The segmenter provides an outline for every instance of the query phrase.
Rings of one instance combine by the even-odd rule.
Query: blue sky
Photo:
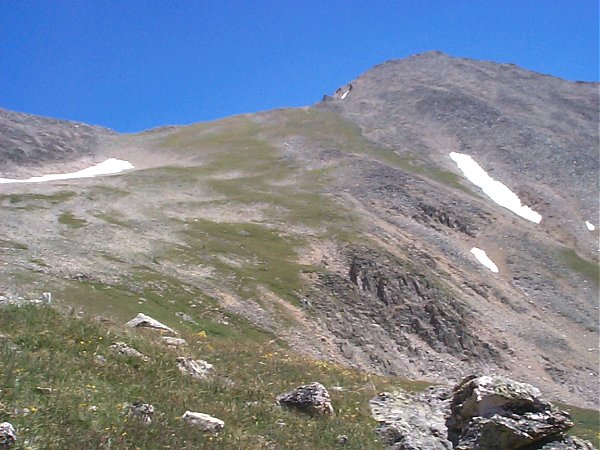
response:
[[[166,124],[184,124],[279,107],[309,105],[380,62],[430,50],[439,50],[454,56],[513,63],[532,70],[572,80],[598,81],[598,0],[365,0],[334,1],[242,0],[237,1],[167,0],[0,0],[0,107],[30,113],[97,124],[128,133]]]

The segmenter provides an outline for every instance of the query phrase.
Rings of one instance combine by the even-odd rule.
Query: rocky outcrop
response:
[[[370,401],[373,417],[381,423],[377,430],[390,449],[405,450],[476,450],[559,449],[593,449],[592,444],[579,439],[565,436],[564,432],[573,426],[568,413],[556,409],[542,397],[537,388],[499,376],[473,376],[465,379],[451,391],[447,388],[435,387],[414,395],[403,393],[383,393]]]
[[[170,333],[175,335],[179,334],[176,331],[149,316],[142,313],[140,313],[134,318],[125,324],[128,326],[134,328],[148,328]]]
[[[550,403],[543,399],[539,390],[529,384],[521,383],[499,376],[468,377],[455,388],[450,408],[450,415],[447,421],[449,438],[461,450],[522,448],[545,440],[554,435],[559,435],[573,426],[568,413],[555,410]]]
[[[276,399],[279,404],[286,407],[296,409],[310,414],[329,415],[335,414],[328,391],[323,385],[317,382],[306,385],[303,385],[289,392],[278,395]]]
[[[213,433],[217,433],[223,429],[225,424],[222,420],[211,416],[207,414],[189,411],[186,411],[182,417],[183,422],[187,424],[198,428],[205,432]]]
[[[444,415],[439,413],[448,409],[450,401],[451,389],[444,387],[432,387],[421,393],[411,395],[403,392],[389,393],[385,392],[380,394],[369,402],[373,417],[381,424],[376,430],[390,448],[405,449],[418,449],[447,450],[452,449],[452,444],[447,437],[447,429]]]
[[[213,365],[203,360],[195,360],[189,357],[177,357],[177,366],[180,371],[196,379],[201,380],[205,380],[209,378],[213,371]]]
[[[7,449],[14,445],[17,439],[15,429],[11,423],[7,422],[0,423],[0,449]]]

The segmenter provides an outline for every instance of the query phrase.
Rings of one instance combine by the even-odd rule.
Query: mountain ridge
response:
[[[274,110],[191,125],[155,129],[126,135],[94,129],[76,130],[66,123],[1,123],[2,175],[29,174],[37,169],[78,168],[109,156],[129,160],[137,169],[122,175],[33,186],[0,185],[5,272],[0,283],[5,292],[47,283],[65,303],[81,303],[95,315],[107,307],[117,316],[137,308],[126,299],[154,293],[153,303],[139,306],[172,321],[170,305],[156,293],[178,291],[177,304],[187,305],[186,289],[221,311],[236,312],[287,341],[294,350],[382,374],[411,376],[438,381],[456,381],[471,370],[513,374],[544,389],[550,396],[597,408],[597,275],[597,233],[585,229],[585,220],[598,221],[597,91],[587,84],[559,80],[510,66],[427,53],[378,65],[313,107]],[[543,216],[540,226],[531,224],[494,204],[463,176],[448,155],[452,151],[468,154]],[[468,253],[471,247],[483,248],[500,269],[493,275]],[[25,146],[25,159],[3,159],[14,146]],[[45,125],[50,136],[34,137]],[[96,299],[94,303],[73,298],[77,295]],[[50,159],[35,158],[37,150]]]

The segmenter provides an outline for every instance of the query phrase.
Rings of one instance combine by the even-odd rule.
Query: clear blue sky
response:
[[[184,124],[286,106],[301,106],[311,104],[380,62],[430,50],[440,50],[451,55],[518,64],[525,68],[572,80],[598,81],[598,0],[349,0],[345,1],[231,0],[0,0],[0,107],[9,109],[107,126],[119,131],[131,132],[167,124]]]

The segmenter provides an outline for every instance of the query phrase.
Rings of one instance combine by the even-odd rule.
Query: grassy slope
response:
[[[157,344],[149,332],[144,338],[137,333],[127,334],[94,321],[62,315],[49,307],[21,307],[4,309],[0,321],[0,331],[8,337],[0,342],[0,379],[2,420],[8,420],[17,427],[21,446],[35,448],[224,448],[276,448],[333,448],[338,434],[346,434],[350,440],[349,448],[379,448],[372,430],[374,424],[369,414],[367,400],[392,381],[376,378],[351,370],[291,354],[272,337],[251,328],[238,326],[236,332],[182,332],[191,345],[183,353],[203,358],[214,364],[219,374],[233,382],[218,377],[208,382],[195,381],[179,373],[174,360],[182,351],[168,350]],[[332,391],[333,402],[338,413],[335,418],[315,418],[281,409],[274,404],[275,396],[300,384],[316,380],[328,386],[342,386],[348,390],[343,392]],[[211,414],[226,421],[226,430],[217,437],[207,436],[183,425],[179,418],[187,409]],[[123,403],[138,400],[153,404],[157,408],[153,425],[144,426],[128,420],[122,411]],[[146,363],[111,353],[108,346],[116,340],[125,340],[153,359]],[[98,363],[97,354],[106,357],[106,363]],[[419,384],[404,382],[404,387],[413,388]],[[43,388],[53,389],[52,393],[46,393]],[[11,351],[11,342],[18,348]]]
[[[214,331],[207,328],[197,331],[182,329],[182,336],[191,344],[187,350],[169,350],[158,344],[158,336],[151,332],[124,332],[121,328],[86,319],[61,314],[52,308],[28,306],[4,308],[0,317],[0,331],[6,338],[0,339],[0,419],[12,422],[18,430],[19,448],[57,448],[70,449],[93,448],[209,448],[218,449],[287,448],[291,449],[336,448],[339,434],[348,435],[350,449],[382,448],[373,432],[374,422],[370,417],[367,401],[380,391],[399,387],[410,390],[419,389],[425,385],[404,380],[373,377],[354,370],[300,357],[291,353],[271,336],[254,329],[248,323]],[[337,415],[331,418],[316,418],[279,408],[274,402],[275,396],[300,384],[316,380],[329,387],[340,386],[346,390],[331,392]],[[178,372],[174,359],[181,354],[202,358],[214,364],[218,372],[217,377],[205,382],[196,381]],[[209,413],[226,421],[225,430],[217,436],[206,435],[184,425],[179,418],[187,410]],[[572,433],[597,442],[598,412],[571,408],[576,425]],[[123,413],[124,403],[137,401],[152,403],[156,410],[153,423],[145,427]],[[116,355],[110,351],[109,344],[122,339],[152,358],[149,362]],[[105,357],[105,362],[98,362],[98,355]]]

